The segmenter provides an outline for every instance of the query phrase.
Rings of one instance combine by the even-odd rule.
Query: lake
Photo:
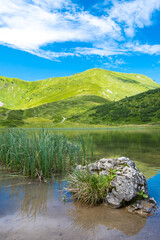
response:
[[[137,215],[129,213],[124,209],[112,209],[107,207],[101,206],[90,208],[84,207],[72,201],[70,194],[66,194],[67,201],[63,203],[62,198],[65,193],[64,188],[66,184],[63,176],[55,176],[55,180],[51,180],[46,183],[40,183],[36,180],[1,171],[0,174],[0,239],[5,240],[45,240],[56,240],[60,239],[67,240],[74,239],[78,240],[82,239],[113,240],[115,239],[158,240],[160,235],[160,230],[159,226],[160,218],[160,176],[159,172],[160,168],[160,129],[132,128],[125,129],[75,130],[49,130],[58,133],[62,133],[74,140],[75,136],[83,135],[85,139],[89,133],[93,137],[94,151],[94,161],[104,157],[106,158],[124,156],[131,158],[146,177],[148,185],[150,196],[155,198],[157,202],[158,208],[154,216],[147,218],[143,218]]]

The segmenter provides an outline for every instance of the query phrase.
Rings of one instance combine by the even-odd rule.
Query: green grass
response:
[[[84,204],[92,206],[103,202],[107,194],[111,187],[110,186],[111,181],[116,177],[116,173],[115,175],[116,170],[111,169],[108,174],[107,176],[106,176],[102,174],[101,175],[93,174],[92,175],[88,168],[87,170],[76,170],[70,175],[68,180],[69,186],[67,190],[72,193],[72,195],[75,200],[80,202]]]
[[[110,101],[116,101],[121,99],[126,96],[130,96],[146,91],[150,89],[154,89],[159,87],[159,85],[149,78],[143,75],[139,74],[130,74],[114,72],[101,69],[93,69],[77,74],[68,77],[52,78],[44,80],[32,82],[12,78],[0,77],[0,102],[2,102],[4,108],[11,109],[26,109],[31,108],[45,104],[49,103],[54,102],[65,100],[72,97],[88,95],[95,95],[106,99]]]
[[[68,119],[72,117],[76,114],[79,113],[83,113],[89,109],[89,108],[97,106],[101,104],[108,103],[109,101],[101,97],[88,95],[89,96],[79,96],[62,101],[55,102],[24,110],[12,110],[8,109],[0,108],[0,126],[3,127],[54,127],[58,125],[59,125],[59,127],[63,126],[68,120]]]
[[[42,130],[37,132],[29,132],[26,130],[9,130],[4,132],[0,136],[0,166],[6,170],[19,172],[23,175],[34,177],[38,177],[39,179],[51,177],[54,172],[63,172],[68,170],[72,167],[79,163],[84,164],[90,161],[93,156],[92,141],[90,137],[86,140],[90,143],[85,144],[83,138],[76,139],[74,144],[65,137],[66,136],[53,134],[46,130]]]

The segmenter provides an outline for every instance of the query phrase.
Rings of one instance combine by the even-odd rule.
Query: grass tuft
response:
[[[102,203],[105,197],[109,191],[111,187],[110,185],[111,181],[115,178],[116,174],[115,175],[116,170],[111,169],[108,174],[107,176],[103,175],[91,174],[91,173],[88,168],[87,170],[75,170],[69,177],[69,181],[68,179],[69,184],[68,191],[71,192],[74,199],[84,204],[92,206],[98,204],[98,203]]]

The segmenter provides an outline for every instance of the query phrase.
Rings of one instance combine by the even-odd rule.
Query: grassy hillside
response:
[[[81,96],[69,99],[62,101],[55,102],[47,104],[37,107],[25,110],[12,110],[0,108],[0,126],[3,127],[66,127],[71,126],[75,127],[92,126],[122,125],[137,124],[146,124],[150,123],[154,124],[160,124],[160,87],[159,89],[151,90],[131,97],[127,97],[119,101],[115,102],[111,102],[103,98],[95,96]]]
[[[100,105],[93,108],[83,114],[81,114],[72,117],[71,121],[76,121],[76,122],[102,125],[123,124],[135,124],[156,123],[160,124],[160,87],[159,89],[151,90],[148,91],[131,97],[127,97],[121,100],[116,102],[112,102],[105,104]]]
[[[23,81],[18,79],[14,79],[2,77],[0,77],[0,106],[9,109],[24,109],[31,108],[45,104],[64,100],[78,96],[87,95],[95,95],[109,100],[110,101],[116,101],[121,99],[127,96],[131,96],[150,89],[154,89],[159,87],[159,85],[149,78],[143,75],[137,74],[129,74],[113,72],[101,69],[93,69],[77,74],[69,77],[53,78],[44,80],[32,82]]]
[[[68,100],[59,101],[42,105],[37,107],[24,110],[14,110],[6,109],[2,107],[0,109],[0,127],[43,127],[41,126],[48,127],[53,127],[57,126],[57,123],[61,128],[65,125],[69,118],[71,118],[76,114],[82,114],[91,108],[105,103],[108,103],[109,101],[103,98],[97,96],[91,95],[93,96],[90,95],[86,96],[79,96],[72,98],[66,99]]]

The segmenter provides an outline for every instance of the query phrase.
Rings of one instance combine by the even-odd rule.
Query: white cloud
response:
[[[146,54],[153,55],[153,54],[158,55],[160,54],[160,44],[155,45],[143,44],[143,45],[137,42],[135,43],[127,43],[125,46],[128,51],[140,53]]]
[[[44,45],[50,43],[72,41],[82,41],[86,42],[91,41],[91,42],[98,38],[105,38],[107,34],[114,38],[119,37],[120,33],[120,29],[116,23],[110,19],[103,17],[98,17],[94,16],[87,12],[83,12],[79,11],[71,13],[70,11],[62,12],[58,11],[57,7],[58,8],[62,5],[66,6],[66,2],[61,0],[57,5],[56,1],[40,0],[33,0],[34,4],[27,3],[27,1],[21,0],[8,0],[7,4],[2,0],[0,0],[0,21],[3,22],[3,25],[0,29],[0,40],[1,44],[8,44],[27,51],[37,49]],[[67,7],[72,6],[72,5],[67,5]],[[50,11],[54,9],[53,6],[55,11]]]
[[[122,59],[120,58],[121,59],[116,59],[115,62],[116,65],[123,65],[127,63]]]
[[[108,57],[108,62],[103,63],[104,67],[106,67],[110,69],[111,68],[116,69],[120,69],[121,67],[121,65],[125,65],[126,63],[122,58],[118,58],[114,59],[112,57]]]
[[[77,54],[74,52],[57,52],[47,51],[41,50],[37,49],[39,50],[29,50],[28,52],[34,55],[45,58],[51,60],[56,60],[57,58],[64,57],[73,56],[77,55],[78,57],[78,52]]]
[[[76,48],[75,51],[76,54],[83,55],[98,55],[102,57],[106,56],[105,57],[113,55],[122,55],[126,54],[124,49],[110,48]]]
[[[110,13],[110,17],[113,19],[117,20],[117,21],[125,24],[124,30],[127,35],[132,36],[134,35],[134,32],[137,27],[140,28],[144,28],[142,27],[151,25],[151,18],[154,11],[160,9],[160,0],[136,0],[132,1],[115,1],[112,3],[115,5],[111,8]]]
[[[59,57],[89,55],[107,56],[112,55],[127,54],[127,51],[151,54],[160,54],[159,45],[155,45],[151,46],[148,44],[133,43],[123,44],[120,42],[125,42],[126,36],[134,36],[136,27],[141,28],[151,24],[151,18],[154,11],[160,8],[160,0],[147,0],[121,1],[113,0],[113,6],[104,14],[95,16],[90,12],[80,9],[78,5],[73,4],[71,0],[0,0],[0,44],[23,50],[44,58],[55,59]],[[89,43],[94,47],[78,47],[56,52],[57,51],[42,50],[43,47],[50,43],[63,43],[68,41]],[[104,4],[109,4],[107,0]]]
[[[71,3],[70,0],[42,0],[44,1],[40,0],[32,0],[32,1],[34,4],[39,6],[42,7],[42,8],[47,10],[52,9],[60,9],[66,7]]]
[[[141,44],[138,42],[128,42],[130,43],[118,45],[115,44],[114,43],[112,48],[109,43],[108,47],[107,44],[105,46],[103,43],[100,49],[100,45],[96,45],[98,46],[94,48],[76,48],[74,52],[81,55],[98,55],[102,57],[104,56],[121,55],[128,55],[134,53],[139,53],[151,55],[159,55],[160,53],[160,44],[158,45]],[[117,59],[117,64],[119,65],[123,64],[123,63],[122,59],[121,61]]]

